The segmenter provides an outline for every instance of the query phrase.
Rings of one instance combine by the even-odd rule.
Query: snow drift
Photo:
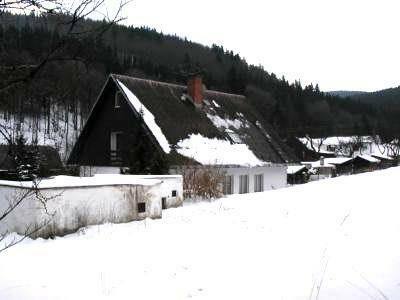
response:
[[[69,236],[52,240],[28,240],[0,254],[0,299],[154,299],[396,299],[400,299],[400,243],[398,237],[400,233],[399,203],[397,195],[397,184],[400,173],[400,168],[391,168],[383,171],[330,179],[290,188],[256,194],[236,195],[210,203],[201,203],[165,211],[161,220],[148,220],[127,224],[95,226]]]

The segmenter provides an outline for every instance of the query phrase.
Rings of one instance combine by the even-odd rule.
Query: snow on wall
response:
[[[33,195],[26,199],[9,215],[0,223],[0,235],[9,232],[16,232],[22,234],[29,228],[50,222],[38,235],[46,237],[50,234],[63,234],[74,231],[83,226],[101,224],[109,222],[114,223],[121,223],[146,218],[160,218],[162,214],[160,181],[149,179],[150,185],[130,184],[125,184],[90,186],[57,187],[49,189],[41,189],[40,193],[49,199],[46,204],[48,215],[43,206]],[[4,211],[8,206],[10,201],[15,201],[21,194],[26,192],[28,188],[5,185],[0,182],[0,211]],[[146,202],[146,213],[138,213],[137,202]]]
[[[189,137],[178,142],[177,152],[184,156],[194,159],[200,163],[206,165],[213,164],[223,165],[259,166],[267,164],[266,163],[258,159],[246,144],[231,144],[229,141],[216,139],[217,138],[212,139],[204,137],[200,134],[191,134]]]
[[[130,102],[134,108],[138,113],[142,112],[143,119],[147,126],[154,136],[165,153],[170,153],[170,145],[167,139],[163,133],[161,129],[157,124],[155,120],[154,116],[140,101],[124,84],[117,80],[118,84],[122,89]]]

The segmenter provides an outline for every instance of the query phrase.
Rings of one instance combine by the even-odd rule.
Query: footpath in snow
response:
[[[0,254],[0,300],[71,299],[240,299],[400,299],[400,200],[398,194],[398,181],[400,177],[400,167],[382,171],[332,179],[284,189],[257,194],[237,195],[209,203],[190,204],[181,208],[164,211],[161,220],[148,220],[126,224],[94,226],[71,235],[53,240],[28,240]]]

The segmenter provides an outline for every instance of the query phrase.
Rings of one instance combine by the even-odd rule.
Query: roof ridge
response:
[[[185,85],[177,84],[161,81],[154,80],[150,79],[135,77],[132,76],[119,74],[111,73],[110,76],[113,76],[124,77],[128,79],[156,84],[169,86],[182,88],[186,89],[188,87]],[[212,93],[224,95],[234,96],[246,98],[246,96],[240,94],[236,94],[219,91],[206,89],[205,92],[208,93]]]
[[[175,87],[186,88],[186,86],[182,85],[165,82],[149,79],[144,78],[134,77],[126,75],[116,74],[110,74],[111,76],[115,76],[124,77],[128,79],[145,82],[150,83],[152,83],[162,85],[174,86]]]

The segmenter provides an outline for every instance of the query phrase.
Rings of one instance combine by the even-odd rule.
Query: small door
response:
[[[166,209],[167,208],[166,197],[163,197],[162,200],[162,209]]]

